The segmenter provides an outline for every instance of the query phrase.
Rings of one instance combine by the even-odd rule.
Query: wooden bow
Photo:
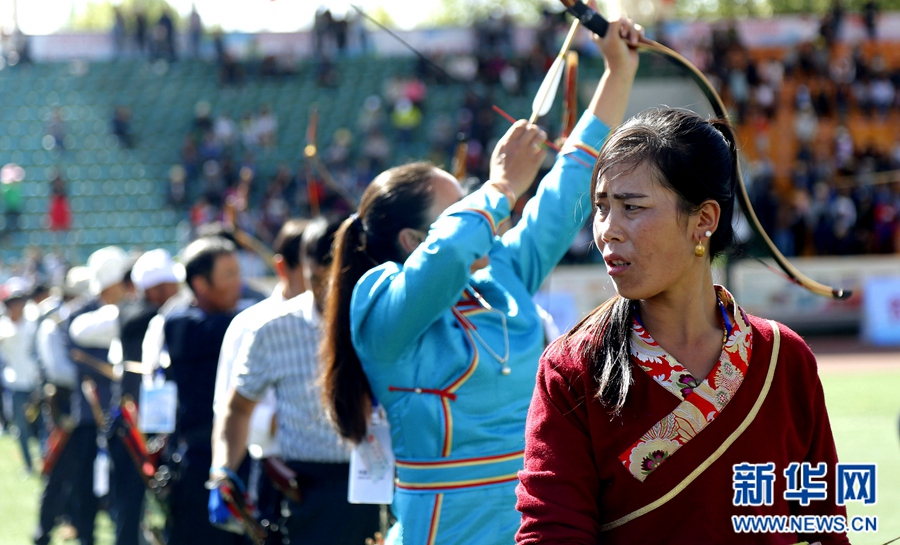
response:
[[[461,183],[465,182],[467,175],[468,147],[467,136],[463,133],[459,133],[457,136],[457,145],[455,149],[451,165],[451,174]]]
[[[733,159],[736,165],[738,192],[738,199],[746,217],[754,231],[762,240],[775,261],[791,281],[818,295],[838,299],[848,298],[852,291],[828,286],[811,279],[794,267],[775,245],[764,229],[755,212],[738,165],[737,149],[732,149]],[[686,68],[707,97],[717,117],[728,120],[727,108],[718,93],[703,73],[686,58],[669,48],[652,40],[642,37],[637,47],[637,49],[657,53]],[[579,20],[584,26],[600,36],[604,36],[608,28],[609,24],[602,16],[585,4],[576,0],[561,0],[567,10]]]
[[[577,51],[568,51],[566,55],[565,68],[565,72],[563,78],[563,106],[562,123],[560,133],[557,139],[557,145],[562,146],[568,138],[577,123],[579,113],[578,104],[578,73],[579,59]]]

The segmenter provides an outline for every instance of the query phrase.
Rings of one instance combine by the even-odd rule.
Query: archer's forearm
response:
[[[217,418],[214,426],[212,442],[212,468],[224,467],[236,472],[246,454],[246,447],[250,424],[252,411],[235,410],[230,405],[223,416]]]
[[[624,118],[636,72],[627,68],[615,70],[607,68],[604,73],[588,108],[597,118],[609,127],[614,128],[621,124]]]

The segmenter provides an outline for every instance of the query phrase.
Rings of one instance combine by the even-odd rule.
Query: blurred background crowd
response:
[[[228,238],[240,265],[240,301],[265,298],[247,282],[274,274],[269,250],[292,219],[343,218],[353,212],[365,187],[379,172],[406,161],[425,159],[459,174],[471,189],[486,180],[493,145],[508,126],[494,106],[526,118],[534,95],[570,26],[559,6],[544,5],[524,20],[516,10],[482,9],[466,24],[420,28],[400,34],[423,51],[414,56],[359,12],[318,9],[306,29],[295,33],[239,33],[205,25],[199,9],[177,10],[164,1],[99,3],[83,32],[30,37],[17,26],[4,29],[0,41],[0,299],[6,303],[0,322],[0,362],[5,390],[2,429],[18,432],[27,472],[33,469],[29,451],[47,448],[50,415],[39,414],[46,384],[66,387],[34,350],[40,324],[68,302],[95,298],[108,287],[90,288],[103,276],[87,257],[116,245],[117,303],[141,298],[129,269],[150,248],[177,256],[193,241],[212,236]],[[739,137],[743,173],[760,222],[786,257],[900,254],[900,33],[900,16],[871,0],[851,4],[836,0],[814,13],[750,20],[727,17],[687,22],[657,16],[647,34],[680,52],[702,69],[724,98]],[[657,57],[643,56],[636,86],[664,102],[686,75]],[[590,89],[603,72],[602,60],[588,39],[578,39],[583,87]],[[587,225],[562,263],[600,262]],[[746,227],[739,229],[738,255],[761,255]],[[539,121],[552,137],[561,132],[560,104]],[[778,37],[767,42],[753,33],[762,25]],[[528,198],[522,198],[513,214],[514,220]],[[446,7],[468,5],[447,0]]]
[[[112,14],[111,61],[102,67],[76,61],[58,69],[35,65],[22,32],[7,33],[3,49],[6,65],[4,90],[41,119],[41,134],[16,154],[17,138],[26,133],[31,113],[19,112],[19,129],[0,141],[13,160],[2,169],[3,233],[8,242],[1,277],[33,270],[37,253],[52,261],[75,262],[106,241],[136,245],[164,242],[173,250],[205,222],[227,220],[268,244],[289,217],[348,212],[370,179],[386,167],[413,157],[449,166],[458,143],[465,140],[467,176],[483,182],[493,141],[507,124],[492,109],[494,103],[521,115],[549,66],[569,25],[564,15],[547,9],[527,28],[501,9],[489,13],[463,31],[472,45],[464,49],[432,47],[421,57],[380,55],[372,42],[385,33],[351,10],[338,16],[320,7],[306,36],[312,56],[272,52],[262,39],[207,30],[196,9],[181,16],[169,9],[137,8],[116,7]],[[728,103],[741,137],[745,173],[759,217],[784,254],[801,256],[892,253],[898,251],[900,140],[890,128],[900,113],[900,57],[893,41],[879,37],[881,14],[875,1],[849,9],[836,0],[816,21],[816,33],[779,46],[753,46],[736,22],[704,23],[705,32],[679,37],[675,24],[660,20],[649,33],[683,53],[703,69]],[[89,89],[78,89],[82,82],[102,87],[138,75],[168,88],[153,108],[122,91],[89,105]],[[144,223],[158,231],[114,235],[90,232],[134,223],[135,213],[153,216]],[[597,77],[601,66],[587,41],[575,43],[582,55],[583,78]],[[672,72],[656,58],[646,58],[639,75],[649,78]],[[50,88],[54,69],[71,82],[61,92]],[[100,211],[133,213],[114,220],[84,217]],[[555,114],[541,120],[552,135],[560,129]],[[846,39],[851,22],[865,31],[855,39]],[[583,260],[583,249],[574,248],[570,260]],[[133,179],[137,187],[126,188],[119,180]],[[126,197],[99,202],[97,195]],[[312,123],[312,106],[318,110],[319,123]]]

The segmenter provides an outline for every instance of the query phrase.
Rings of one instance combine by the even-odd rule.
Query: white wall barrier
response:
[[[755,260],[742,260],[729,264],[729,278],[725,280],[724,271],[715,271],[716,282],[723,283],[735,296],[739,304],[749,313],[777,320],[789,326],[806,332],[860,329],[868,341],[877,344],[900,344],[900,256],[848,256],[817,258],[795,258],[791,260],[798,269],[812,278],[825,284],[853,290],[853,296],[846,300],[837,300],[820,297],[792,283]],[[560,266],[551,275],[534,299],[553,316],[558,327],[564,331],[615,293],[612,283],[603,265],[590,266]],[[768,264],[775,266],[773,261],[765,260]]]
[[[730,282],[736,297],[748,312],[775,319],[795,328],[807,330],[859,328],[863,319],[863,302],[867,289],[866,283],[869,278],[884,277],[900,278],[900,259],[896,256],[846,256],[844,257],[795,258],[791,261],[799,270],[811,278],[827,285],[853,290],[853,294],[848,300],[836,300],[815,295],[771,272],[759,262],[746,260],[733,264],[730,269]],[[772,259],[765,261],[774,267]]]

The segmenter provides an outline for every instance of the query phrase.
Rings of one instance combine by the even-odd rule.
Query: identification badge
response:
[[[350,476],[348,488],[348,503],[377,504],[392,504],[394,485],[394,468],[395,464],[392,448],[389,423],[382,418],[375,416],[369,425],[364,440],[351,452],[350,467]]]
[[[100,498],[108,494],[109,490],[109,459],[106,449],[100,449],[94,461],[94,468],[93,491],[95,497]]]
[[[138,427],[144,433],[173,433],[175,429],[177,404],[177,385],[172,381],[145,380],[141,385],[140,395]]]

